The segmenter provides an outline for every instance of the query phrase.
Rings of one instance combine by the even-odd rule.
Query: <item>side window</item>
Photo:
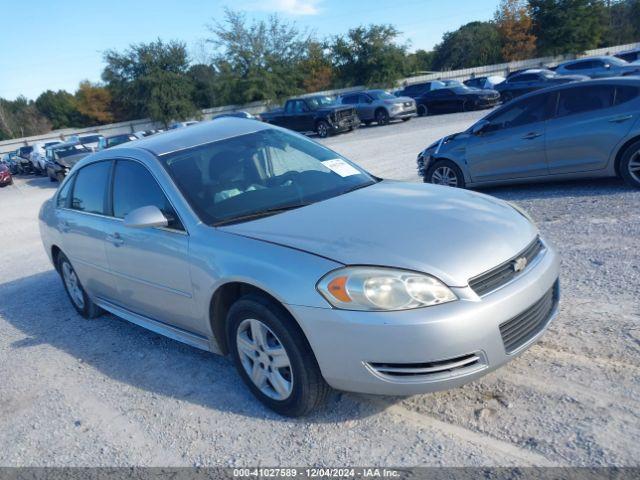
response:
[[[357,103],[358,97],[359,96],[351,94],[353,95],[348,95],[342,98],[342,104],[353,104]]]
[[[555,97],[554,93],[553,94],[538,95],[521,100],[498,112],[492,117],[488,118],[490,124],[486,131],[494,131],[518,127],[543,121],[548,118],[549,106]]]
[[[588,112],[604,109],[613,106],[615,87],[608,85],[595,85],[597,86],[580,87],[572,88],[561,91],[558,104],[557,117],[561,117]]]
[[[169,228],[184,230],[173,208],[156,181],[147,169],[137,162],[125,160],[118,160],[115,168],[113,188],[113,215],[117,218],[123,218],[132,211],[140,207],[152,205],[158,207],[168,219]]]
[[[74,184],[71,205],[72,209],[89,213],[102,214],[106,213],[105,207],[106,193],[108,189],[109,176],[111,165],[111,161],[104,161],[91,164],[79,170],[76,176]]]
[[[288,113],[294,113],[294,109],[295,103],[294,101],[287,101],[285,105],[285,112]]]
[[[358,97],[358,103],[362,103],[366,104],[367,103],[371,103],[371,97],[365,94],[360,94]]]
[[[69,195],[73,184],[75,180],[74,178],[69,178],[62,188],[60,190],[57,196],[56,203],[57,208],[66,208],[68,205]]]
[[[616,105],[622,104],[638,98],[640,91],[637,87],[625,85],[618,85],[616,88],[615,106]]]
[[[295,102],[294,111],[294,113],[303,113],[308,111],[306,104],[303,100],[299,100]]]

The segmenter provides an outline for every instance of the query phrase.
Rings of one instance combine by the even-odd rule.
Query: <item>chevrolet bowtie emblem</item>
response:
[[[526,268],[528,261],[526,257],[518,257],[513,263],[513,268],[515,272],[520,272],[522,271]]]

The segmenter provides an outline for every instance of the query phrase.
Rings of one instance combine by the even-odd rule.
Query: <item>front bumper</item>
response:
[[[406,109],[395,111],[390,111],[390,119],[394,120],[395,119],[400,119],[412,117],[417,115],[417,111],[415,105],[414,107],[404,108]]]
[[[480,299],[469,287],[452,289],[460,300],[437,306],[398,312],[366,312],[287,305],[291,312],[300,323],[311,345],[325,380],[336,389],[372,394],[395,395],[408,395],[431,392],[456,387],[482,376],[508,362],[533,344],[544,332],[557,311],[559,260],[553,249],[547,245],[539,260],[510,283]],[[545,317],[541,329],[533,336],[511,353],[506,352],[499,326],[528,310],[552,289],[556,293],[551,311]],[[396,366],[422,364],[428,371],[430,366],[447,364],[467,362],[466,366],[430,374],[410,375],[387,375],[375,366]],[[477,358],[472,364],[467,361],[470,357]]]
[[[342,119],[336,122],[331,123],[332,132],[337,133],[342,132],[357,128],[360,126],[360,118],[356,116],[352,116],[347,118]]]

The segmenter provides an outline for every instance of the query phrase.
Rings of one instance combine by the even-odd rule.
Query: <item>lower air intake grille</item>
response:
[[[478,367],[484,364],[483,360],[480,354],[468,354],[468,355],[441,361],[421,363],[400,364],[394,363],[369,363],[370,367],[379,373],[387,376],[398,377],[402,377],[438,375],[445,373],[454,374],[472,367]]]
[[[522,313],[508,321],[503,323],[499,327],[506,353],[510,354],[517,350],[543,330],[556,306],[558,299],[558,284],[556,283],[543,297]]]

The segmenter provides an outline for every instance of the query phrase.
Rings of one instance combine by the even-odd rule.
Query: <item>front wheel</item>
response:
[[[429,167],[424,178],[425,183],[431,183],[444,186],[464,188],[465,186],[465,181],[461,170],[454,162],[447,160],[439,160]]]
[[[427,116],[429,112],[428,109],[429,108],[425,105],[421,104],[417,106],[417,112],[419,117]]]
[[[634,143],[629,147],[628,147],[623,156],[620,163],[620,174],[624,181],[629,185],[640,189],[640,141]]]
[[[410,121],[412,117],[405,117],[407,118],[402,118],[402,121],[405,122]]]
[[[268,299],[257,295],[246,295],[232,305],[227,318],[228,332],[228,344],[232,358],[241,377],[255,396],[264,404],[279,414],[292,417],[306,415],[324,403],[331,389],[325,382],[309,345],[294,320],[280,307]]]
[[[327,138],[329,135],[330,129],[329,125],[326,121],[322,120],[317,123],[316,127],[316,131],[317,135],[321,138]]]
[[[384,109],[380,109],[375,113],[376,123],[379,125],[386,125],[388,124],[390,120],[388,112]]]

